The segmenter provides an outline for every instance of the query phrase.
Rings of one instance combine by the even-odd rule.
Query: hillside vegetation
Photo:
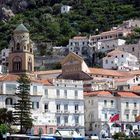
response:
[[[23,22],[30,31],[31,35],[31,39],[36,42],[42,42],[51,41],[57,45],[65,45],[68,43],[68,39],[74,36],[79,34],[84,35],[97,34],[100,32],[108,30],[112,27],[122,23],[122,21],[133,18],[136,18],[140,16],[140,0],[28,0],[26,7],[22,8],[22,10],[17,8],[19,4],[14,5],[11,3],[6,3],[2,5],[13,10],[16,16],[6,21],[0,20],[0,49],[7,47],[13,30],[19,23]],[[60,7],[63,5],[69,5],[73,7],[70,12],[66,14],[60,14]]]

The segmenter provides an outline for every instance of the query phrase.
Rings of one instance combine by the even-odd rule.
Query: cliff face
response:
[[[8,20],[12,17],[13,17],[15,13],[23,12],[24,11],[28,8],[29,4],[26,0],[0,0],[0,20],[4,20],[4,21]]]

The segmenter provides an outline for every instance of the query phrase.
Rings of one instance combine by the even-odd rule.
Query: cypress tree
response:
[[[15,125],[21,126],[20,127],[20,133],[26,133],[26,131],[32,127],[31,109],[30,92],[30,80],[27,75],[21,75],[17,81],[19,85],[18,84],[17,92],[15,93],[18,98],[17,102],[14,107],[15,108],[14,115],[15,121]]]

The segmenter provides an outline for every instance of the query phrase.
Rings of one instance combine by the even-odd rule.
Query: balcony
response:
[[[58,110],[56,110],[56,114],[62,114],[63,112],[64,111]]]
[[[69,114],[70,112],[68,110],[64,110],[64,114]]]
[[[79,110],[75,110],[75,114],[80,114],[81,112]]]
[[[47,109],[45,109],[44,112],[46,113],[47,112],[51,112]]]
[[[138,110],[137,109],[133,109],[132,114],[137,114],[138,112]]]
[[[130,109],[125,109],[124,112],[125,114],[129,114],[130,113]]]

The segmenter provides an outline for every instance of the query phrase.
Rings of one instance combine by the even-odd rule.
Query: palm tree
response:
[[[7,110],[7,108],[0,108],[0,124],[5,124],[9,126],[14,122],[14,119],[12,111]]]

